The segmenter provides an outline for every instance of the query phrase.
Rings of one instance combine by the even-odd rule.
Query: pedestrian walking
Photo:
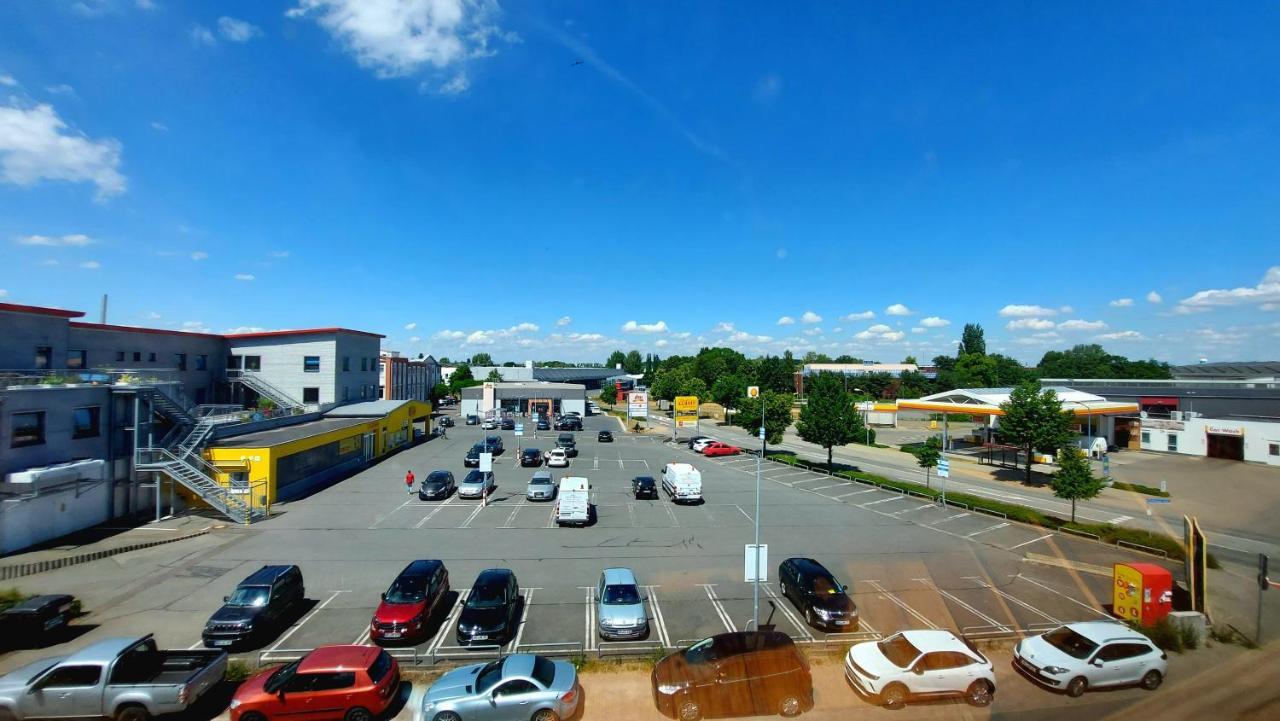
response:
[[[412,470],[408,470],[405,477],[405,482],[407,489],[408,494],[412,495],[415,478]]]

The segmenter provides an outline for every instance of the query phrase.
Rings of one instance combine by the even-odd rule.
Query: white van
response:
[[[586,526],[590,521],[589,480],[583,477],[567,477],[560,478],[555,515],[557,525],[563,526],[568,525]]]
[[[700,472],[689,463],[668,463],[663,468],[661,475],[661,484],[663,489],[674,502],[698,502],[702,500],[702,485]]]

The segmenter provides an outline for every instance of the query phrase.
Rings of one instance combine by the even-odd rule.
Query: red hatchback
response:
[[[716,456],[738,455],[741,451],[740,448],[721,442],[714,442],[704,447],[702,454],[709,457]]]
[[[385,651],[373,646],[328,646],[315,649],[299,660],[285,666],[264,671],[244,682],[237,690],[230,704],[231,721],[270,721],[274,719],[341,719],[345,721],[369,721],[383,714],[394,701],[400,681],[399,664]]]
[[[380,603],[371,619],[370,628],[370,640],[381,643],[421,638],[427,631],[428,623],[437,611],[442,609],[449,592],[449,573],[440,560],[418,560],[410,563],[397,577],[386,592],[382,594]]]

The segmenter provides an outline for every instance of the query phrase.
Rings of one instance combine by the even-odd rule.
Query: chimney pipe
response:
[[[106,325],[108,304],[108,294],[103,294],[101,303],[100,318],[100,323]]]

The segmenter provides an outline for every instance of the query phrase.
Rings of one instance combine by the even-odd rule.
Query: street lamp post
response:
[[[756,391],[761,404],[761,424],[759,428],[759,435],[761,442],[761,450],[757,460],[757,465],[755,495],[755,511],[753,519],[754,531],[754,548],[753,599],[753,629],[758,632],[759,628],[760,565],[760,498],[762,471],[762,462],[765,451],[765,402],[763,396]]]

